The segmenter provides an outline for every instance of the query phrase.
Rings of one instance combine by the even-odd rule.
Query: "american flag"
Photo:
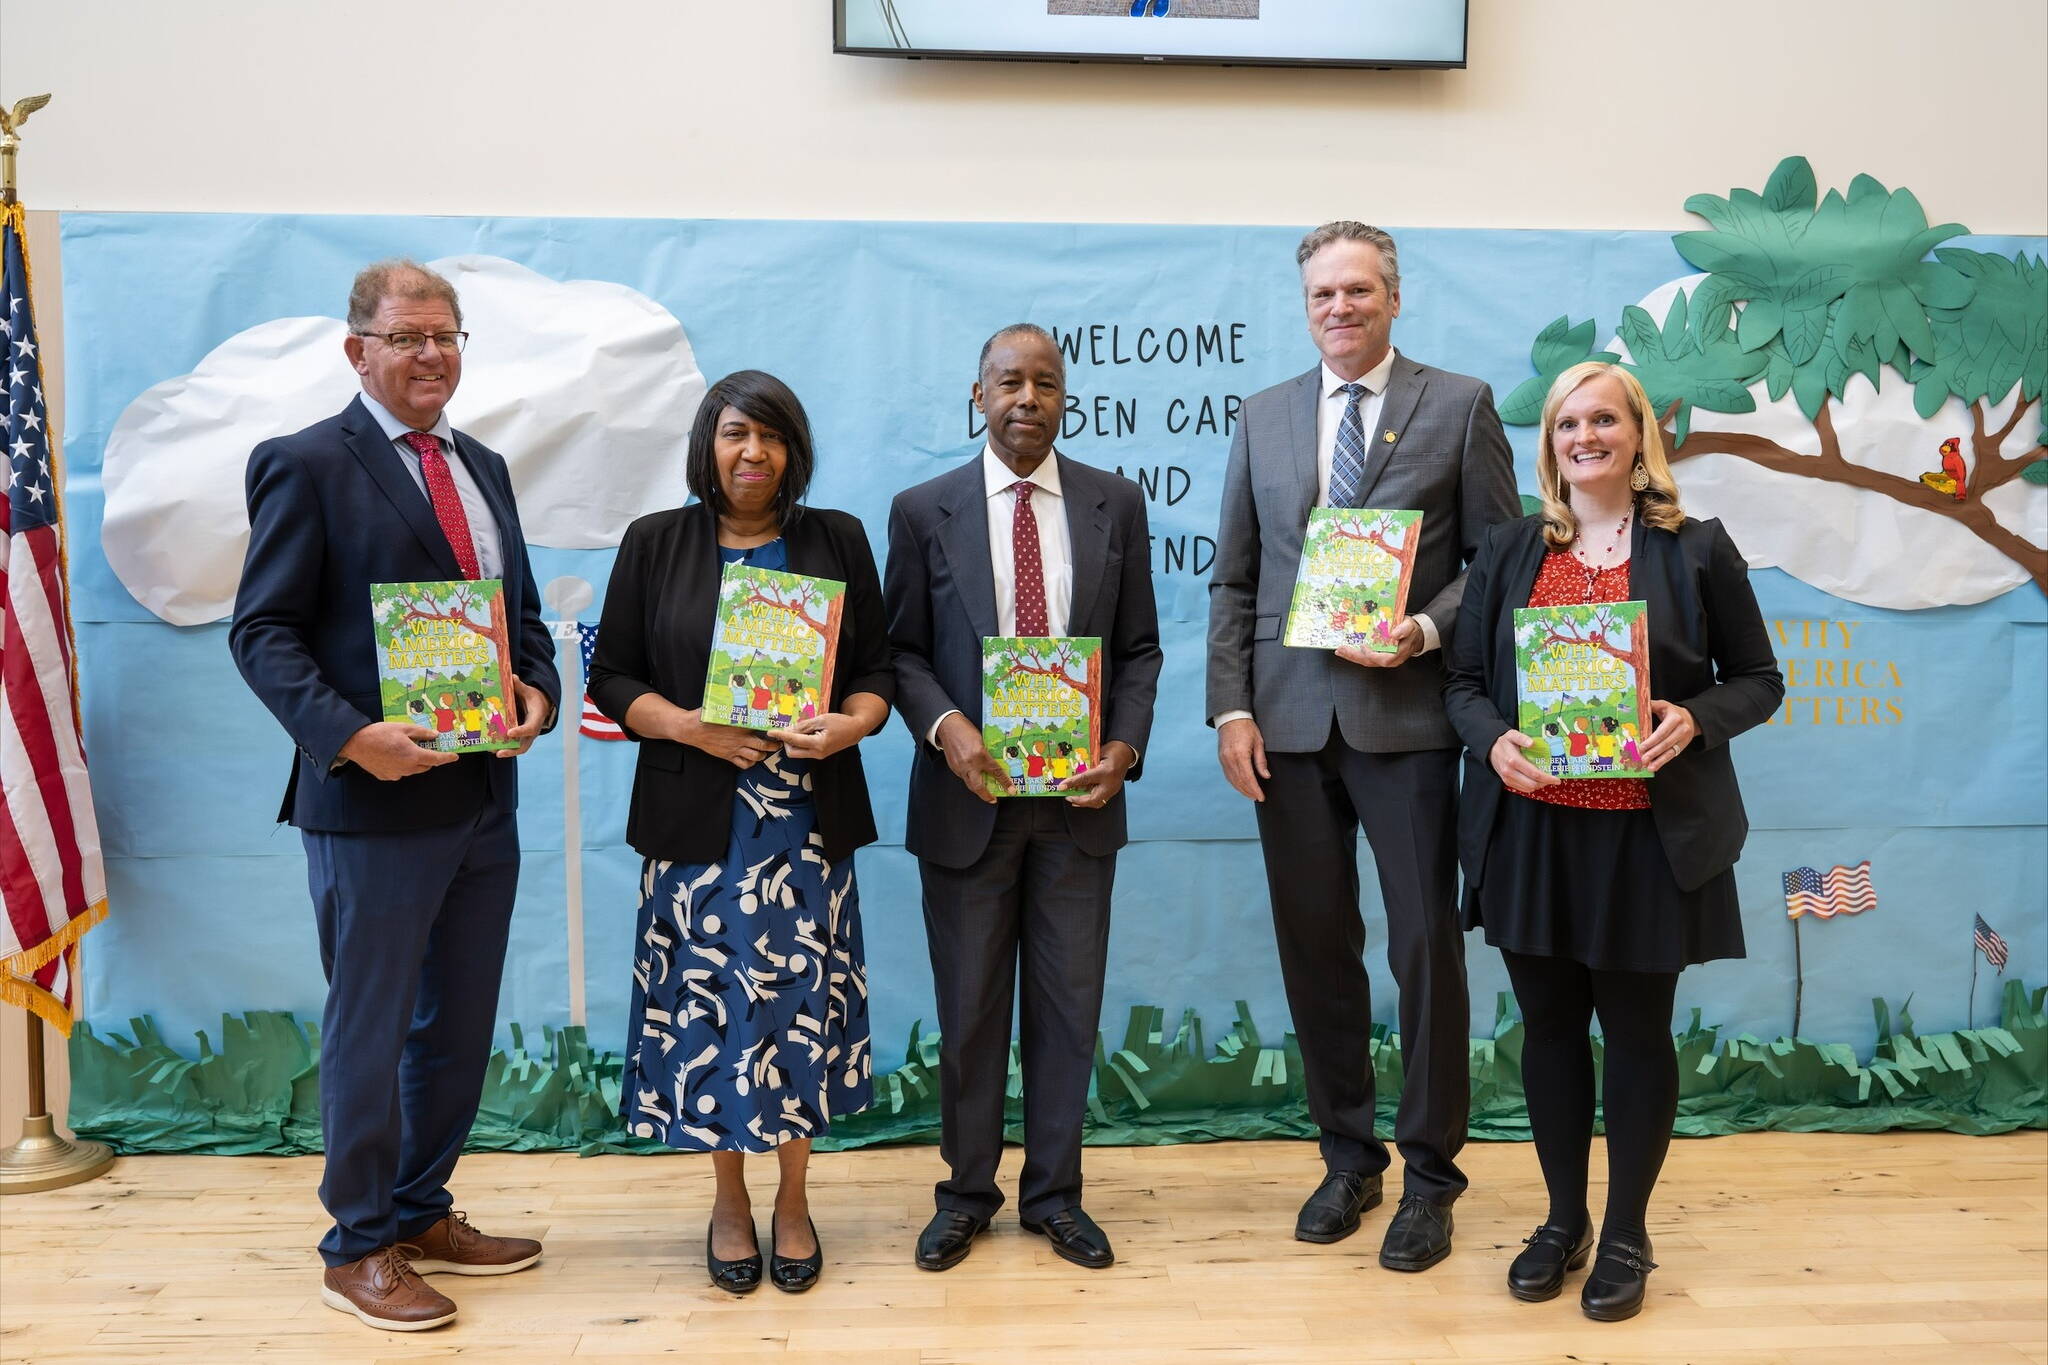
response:
[[[1831,918],[1840,913],[1857,914],[1875,907],[1877,900],[1871,881],[1869,859],[1851,867],[1837,866],[1823,874],[1810,867],[1800,867],[1782,874],[1788,917],[1795,919],[1809,913],[1821,918]]]
[[[0,368],[6,398],[0,428],[9,480],[5,505],[6,575],[0,593],[0,778],[4,778],[4,802],[0,802],[0,891],[7,912],[0,926],[0,999],[34,1010],[65,1034],[71,1027],[78,939],[107,912],[100,842],[82,746],[76,698],[74,652],[68,605],[55,443],[50,432],[28,282],[23,208],[11,203],[0,210]]]
[[[621,727],[598,708],[586,690],[583,696],[579,733],[596,740],[624,740],[626,736]],[[597,625],[578,623],[581,660],[587,689],[590,668],[598,633]]]
[[[1981,915],[1976,915],[1974,929],[1974,941],[1976,949],[1982,952],[1985,958],[2001,973],[2009,958],[2009,948],[2005,940],[1991,928]]]

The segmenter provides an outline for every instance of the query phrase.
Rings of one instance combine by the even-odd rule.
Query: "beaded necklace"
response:
[[[1585,570],[1587,575],[1584,593],[1586,602],[1593,602],[1599,574],[1603,571],[1590,565],[1578,549],[1584,538],[1583,524],[1575,536],[1571,551],[1573,559]],[[1603,555],[1602,559],[1611,559],[1618,548],[1621,540],[1630,527],[1635,509],[1632,503],[1618,525],[1614,536]]]

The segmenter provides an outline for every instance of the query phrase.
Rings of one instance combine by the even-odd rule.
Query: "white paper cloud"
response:
[[[470,255],[430,263],[457,286],[472,339],[449,415],[455,425],[507,457],[528,541],[561,549],[615,546],[634,517],[682,502],[684,453],[688,428],[706,388],[681,323],[662,306],[631,288],[603,281],[554,281],[507,259]],[[334,318],[284,318],[252,327],[217,346],[187,375],[155,385],[128,405],[109,437],[102,466],[106,503],[102,542],[112,568],[137,601],[168,623],[190,626],[229,615],[248,536],[242,475],[250,449],[264,439],[298,430],[339,411],[359,389],[343,354],[344,323]]]
[[[1709,454],[1687,457],[1674,466],[1686,512],[1698,518],[1720,518],[1752,567],[1775,566],[1832,595],[1879,608],[1912,609],[1983,602],[2031,580],[2024,568],[1955,520],[1852,486],[1770,470],[1733,455]],[[1939,445],[1949,436],[1961,437],[1967,453],[1972,424],[1968,406],[1953,398],[1930,419],[1917,416],[1911,384],[1887,369],[1878,391],[1861,378],[1852,379],[1846,397],[1834,403],[1834,421],[1844,459],[1910,479],[1940,468]],[[1751,388],[1758,409],[1741,415],[1694,409],[1693,429],[1755,433],[1799,454],[1818,454],[1819,437],[1791,394],[1772,403],[1761,379]],[[2037,546],[2048,541],[2048,490],[2015,479],[1984,500],[2003,525]],[[1660,324],[1679,290],[1689,293],[1706,275],[1693,275],[1656,289],[1639,304]],[[2039,425],[2023,420],[2001,450],[2009,457],[2033,445]],[[1990,411],[1992,428],[2001,425],[2018,399],[2017,389]],[[1627,347],[1613,338],[1602,348],[1627,357]]]

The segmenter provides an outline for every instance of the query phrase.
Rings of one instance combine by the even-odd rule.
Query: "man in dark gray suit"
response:
[[[1206,705],[1226,777],[1256,806],[1286,992],[1303,1059],[1310,1112],[1319,1125],[1327,1177],[1299,1212],[1297,1238],[1334,1243],[1356,1231],[1362,1213],[1378,1204],[1389,1153],[1375,1135],[1370,1006],[1355,846],[1361,824],[1373,853],[1385,902],[1406,1080],[1394,1132],[1405,1165],[1404,1196],[1383,1240],[1380,1263],[1395,1270],[1424,1270],[1450,1253],[1452,1203],[1467,1183],[1455,1163],[1468,1120],[1467,998],[1456,906],[1455,820],[1457,741],[1441,702],[1442,648],[1455,624],[1467,566],[1486,527],[1519,514],[1510,451],[1486,384],[1411,361],[1392,350],[1389,331],[1401,308],[1397,246],[1383,230],[1342,220],[1313,230],[1298,249],[1309,329],[1323,360],[1316,369],[1245,400],[1228,462],[1211,590]],[[1281,643],[1310,508],[1321,505],[1422,511],[1407,617],[1392,627],[1397,652],[1292,649]]]
[[[988,444],[976,459],[897,495],[891,508],[885,590],[898,683],[897,707],[917,741],[909,788],[906,848],[919,859],[940,1026],[942,1149],[951,1176],[936,1187],[937,1212],[917,1243],[916,1264],[937,1271],[959,1263],[1004,1200],[997,1187],[1014,986],[1022,966],[1021,1040],[1026,1146],[1019,1201],[1022,1226],[1047,1237],[1062,1258],[1093,1269],[1113,1262],[1109,1241],[1081,1208],[1081,1130],[1101,1008],[1115,855],[1127,839],[1122,785],[1139,777],[1161,662],[1145,503],[1136,484],[1054,452],[1065,401],[1064,364],[1045,330],[1022,323],[1000,331],[984,346],[972,400],[988,421]],[[1063,780],[1064,799],[1000,799],[988,787],[1011,785],[982,740],[982,640],[988,636],[1098,636],[1102,639],[1101,748],[1086,772]]]

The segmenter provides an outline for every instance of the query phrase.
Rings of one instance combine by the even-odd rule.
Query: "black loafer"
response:
[[[965,1259],[971,1249],[973,1239],[988,1229],[988,1221],[956,1210],[939,1209],[918,1238],[914,1259],[919,1268],[934,1271],[945,1271]]]
[[[1622,1240],[1603,1238],[1581,1297],[1582,1310],[1587,1317],[1600,1321],[1622,1321],[1633,1317],[1641,1311],[1646,1292],[1647,1274],[1657,1266],[1650,1258],[1650,1244],[1646,1238],[1640,1246]]]
[[[1545,1223],[1523,1241],[1527,1249],[1516,1256],[1507,1274],[1508,1287],[1513,1297],[1526,1302],[1544,1302],[1554,1298],[1562,1291],[1566,1275],[1583,1267],[1589,1258],[1594,1242],[1589,1216],[1576,1236],[1567,1229]]]
[[[769,1277],[777,1288],[786,1292],[799,1293],[809,1290],[818,1282],[822,1268],[822,1243],[818,1240],[814,1222],[808,1220],[815,1250],[807,1257],[797,1258],[783,1257],[779,1251],[779,1235],[775,1235],[771,1217],[771,1231],[772,1237],[768,1267]]]
[[[720,1260],[712,1251],[712,1229],[707,1225],[706,1250],[706,1263],[710,1281],[714,1286],[736,1295],[742,1295],[753,1292],[761,1283],[763,1271],[763,1258],[757,1250],[753,1255],[732,1261]]]
[[[1297,1240],[1322,1244],[1340,1241],[1357,1231],[1362,1213],[1378,1206],[1383,1200],[1382,1175],[1340,1170],[1330,1172],[1300,1209],[1294,1234]]]
[[[1042,1221],[1020,1220],[1023,1230],[1046,1236],[1057,1255],[1071,1263],[1092,1269],[1105,1268],[1113,1264],[1114,1255],[1106,1235],[1078,1205],[1054,1213]]]
[[[1406,1194],[1387,1228],[1378,1260],[1384,1268],[1406,1272],[1419,1272],[1438,1264],[1450,1254],[1453,1217],[1450,1202],[1433,1202],[1420,1195]]]

